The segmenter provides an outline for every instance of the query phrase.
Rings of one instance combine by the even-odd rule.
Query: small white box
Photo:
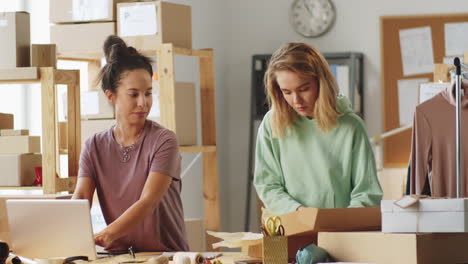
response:
[[[97,133],[108,130],[109,129],[116,123],[116,119],[103,119],[101,120],[82,120],[81,123],[81,142],[82,146],[83,146],[86,140],[90,137]]]
[[[105,95],[102,91],[81,91],[80,99],[81,120],[104,119],[115,119],[115,113],[114,106],[110,103]],[[67,93],[63,93],[62,99],[63,105],[63,109],[65,118],[67,118],[68,110],[67,99]]]
[[[418,232],[429,232],[433,233],[446,232],[468,232],[468,199],[422,199],[413,205],[407,208],[402,208],[394,204],[395,200],[381,200],[382,224],[382,232],[390,233],[395,232],[411,233]]]

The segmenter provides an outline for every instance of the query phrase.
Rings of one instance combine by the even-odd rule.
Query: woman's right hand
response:
[[[113,235],[109,232],[108,227],[100,232],[95,234],[94,237],[95,244],[99,246],[103,247],[107,250],[111,249],[113,246],[114,239],[115,240]]]

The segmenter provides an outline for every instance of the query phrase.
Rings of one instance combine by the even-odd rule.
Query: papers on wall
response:
[[[339,93],[349,98],[350,85],[349,70],[349,66],[347,65],[343,65],[331,64],[330,67],[332,72],[335,77],[339,89]]]
[[[468,51],[468,23],[466,22],[464,23],[449,23],[445,24],[445,50],[446,56],[454,56],[458,54],[464,54],[465,51]]]
[[[420,84],[419,93],[419,103],[423,103],[423,102],[428,100],[435,96],[437,94],[448,88],[450,85],[450,83],[444,83],[424,83]]]
[[[427,78],[420,78],[418,79],[408,79],[398,80],[398,106],[399,114],[400,126],[411,124],[414,114],[416,106],[418,103],[418,88],[421,83],[425,83],[429,81]]]
[[[121,7],[119,9],[119,31],[120,36],[127,37],[134,36],[155,35],[158,31],[156,9],[154,5],[149,5],[143,4],[141,5],[136,5]]]
[[[432,41],[431,28],[429,27],[422,27],[418,28],[414,28],[402,30],[399,31],[401,52],[403,65],[403,72],[404,76],[419,74],[429,73],[433,72],[433,66],[434,62]]]

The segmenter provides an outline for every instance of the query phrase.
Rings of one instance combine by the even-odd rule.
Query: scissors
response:
[[[275,216],[277,217],[268,217],[265,221],[264,225],[262,228],[262,232],[267,235],[270,236],[284,236],[284,227],[280,218],[281,217]]]

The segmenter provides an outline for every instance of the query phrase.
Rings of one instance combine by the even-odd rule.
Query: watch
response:
[[[326,33],[334,24],[336,12],[331,0],[295,0],[292,4],[290,11],[290,21],[296,32],[305,37],[317,37]]]

